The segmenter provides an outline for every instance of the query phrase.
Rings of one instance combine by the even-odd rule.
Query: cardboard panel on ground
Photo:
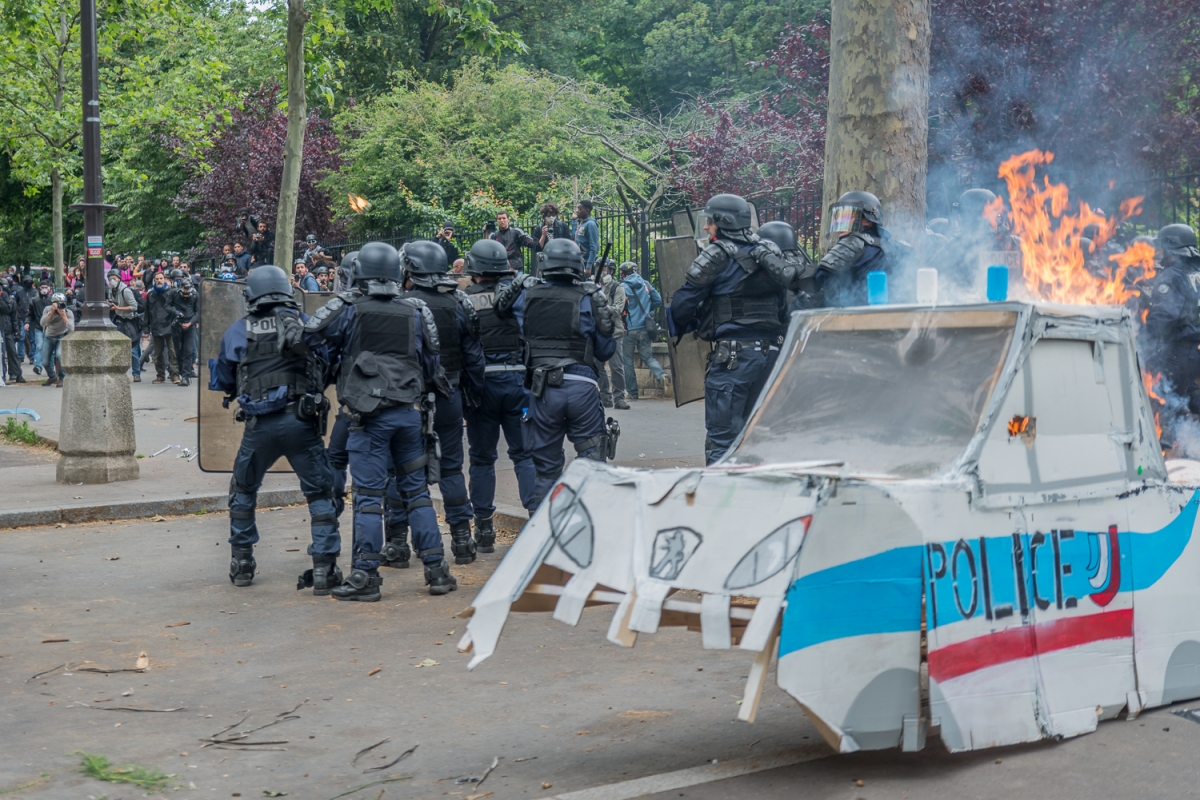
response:
[[[199,349],[198,423],[199,467],[204,472],[232,472],[245,425],[235,420],[236,402],[227,409],[222,407],[223,393],[208,389],[211,376],[208,360],[218,358],[222,339],[229,327],[245,317],[244,283],[204,278],[199,288],[200,324]],[[312,314],[335,295],[326,292],[310,293],[295,289],[297,299],[305,313]],[[286,459],[280,459],[269,471],[274,472],[292,472]],[[334,386],[325,391],[334,409],[338,406]],[[326,440],[335,416],[331,411],[327,425]]]

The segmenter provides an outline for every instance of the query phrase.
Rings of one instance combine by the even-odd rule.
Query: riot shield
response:
[[[668,343],[675,402],[677,407],[704,398],[704,386],[709,354],[712,348],[709,343],[687,334],[676,344],[673,338],[668,337]],[[655,245],[656,262],[659,274],[664,304],[669,306],[675,291],[683,285],[687,269],[699,253],[698,240],[688,235],[657,239]]]
[[[245,317],[244,283],[209,279],[200,281],[199,302],[200,311],[199,360],[200,378],[198,390],[199,467],[204,472],[231,472],[241,442],[244,425],[235,419],[236,402],[227,409],[222,407],[223,394],[208,389],[210,378],[209,360],[218,358],[222,339],[230,326]],[[296,296],[302,310],[311,314],[333,297],[332,293],[307,293],[296,288]],[[271,467],[270,472],[290,472],[291,468],[286,459],[280,459]],[[337,405],[335,391],[331,388],[326,392],[334,409]],[[331,411],[327,422],[326,439],[335,418]]]
[[[211,377],[210,362],[218,357],[222,340],[229,327],[245,317],[244,283],[207,278],[200,281],[199,290],[200,323],[198,352],[199,382],[198,422],[199,468],[206,472],[231,472],[241,440],[244,426],[233,417],[238,408],[234,402],[228,409],[222,407],[223,393],[208,390]],[[284,460],[283,470],[290,469]],[[273,470],[279,471],[278,463]]]

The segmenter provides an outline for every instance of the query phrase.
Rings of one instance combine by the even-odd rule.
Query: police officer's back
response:
[[[438,479],[446,520],[450,529],[452,550],[457,564],[469,564],[475,560],[476,547],[471,535],[470,523],[472,511],[463,472],[463,413],[465,405],[476,403],[482,391],[484,378],[484,354],[479,339],[479,326],[475,311],[448,272],[448,263],[445,249],[437,243],[425,240],[408,243],[402,251],[402,271],[408,296],[420,299],[432,313],[438,333],[441,364],[449,387],[448,394],[436,398],[433,428],[440,441]],[[387,534],[389,545],[407,535],[407,515],[396,501],[399,497],[389,494]]]
[[[256,570],[253,548],[259,537],[255,519],[256,497],[266,471],[281,457],[286,457],[299,479],[309,507],[313,569],[301,577],[319,595],[326,595],[343,579],[335,560],[340,552],[340,539],[332,499],[332,474],[321,438],[328,404],[322,392],[325,386],[324,349],[316,348],[302,352],[281,354],[279,337],[288,322],[302,324],[288,277],[280,268],[264,264],[248,278],[245,293],[249,314],[225,331],[218,358],[211,363],[210,389],[226,393],[225,407],[236,399],[239,406],[238,418],[247,424],[234,466],[229,499],[232,558],[229,578],[237,586],[250,586]]]
[[[513,274],[504,245],[490,239],[483,239],[474,243],[465,258],[465,270],[474,282],[464,291],[478,318],[486,364],[483,389],[477,405],[466,414],[469,449],[469,492],[475,516],[475,542],[479,552],[494,552],[495,531],[493,521],[499,436],[503,429],[509,458],[513,464],[522,505],[530,511],[535,510],[535,473],[532,457],[525,445],[521,419],[529,404],[525,387],[525,370],[520,324],[513,317],[501,318],[495,311],[496,294],[512,280]]]
[[[710,464],[722,457],[738,435],[776,360],[786,326],[787,291],[796,284],[796,268],[786,263],[775,243],[761,240],[751,232],[751,210],[743,198],[725,193],[711,199],[705,209],[710,242],[689,267],[684,285],[675,292],[667,317],[671,335],[678,336],[691,332],[714,344],[705,379],[706,463]]]
[[[593,358],[606,362],[615,352],[612,315],[602,297],[592,301],[599,288],[595,283],[583,281],[583,255],[576,243],[567,239],[556,239],[548,243],[539,255],[540,278],[522,275],[496,293],[495,310],[500,319],[516,318],[525,342],[526,385],[531,395],[525,442],[531,451],[536,472],[534,505],[539,504],[561,474],[566,459],[561,446],[565,435],[575,446],[577,456],[603,461],[613,453],[617,428],[607,427],[598,391],[598,375],[590,365]]]
[[[426,483],[425,464],[427,460],[421,404],[427,401],[427,389],[449,390],[440,374],[436,325],[428,308],[417,298],[402,297],[399,254],[390,245],[371,241],[360,250],[352,271],[361,294],[346,293],[329,301],[303,328],[289,327],[285,334],[285,349],[304,349],[325,341],[338,364],[337,396],[351,420],[348,436],[349,466],[354,485],[355,567],[344,584],[331,592],[336,599],[372,602],[380,599],[378,565],[384,538],[384,500],[390,464],[396,464],[399,489],[407,508],[415,546],[425,565],[425,578],[432,594],[445,594],[456,589],[456,581],[450,574]]]

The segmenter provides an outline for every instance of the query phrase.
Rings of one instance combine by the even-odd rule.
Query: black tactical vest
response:
[[[493,308],[495,291],[499,286],[498,282],[472,284],[465,292],[479,319],[482,343],[486,355],[497,356],[512,356],[513,363],[518,363],[521,350],[520,326],[514,318],[502,319],[497,316]]]
[[[588,341],[581,332],[580,317],[580,300],[588,294],[581,286],[552,283],[544,283],[525,289],[524,335],[527,351],[527,366],[564,366],[571,363],[588,364]]]
[[[308,387],[307,372],[307,359],[303,356],[284,356],[278,353],[277,308],[273,308],[265,315],[250,315],[245,318],[246,334],[246,352],[239,365],[238,372],[238,393],[248,395],[251,402],[263,400],[269,391],[280,386],[287,386],[289,400],[304,394]]]
[[[732,323],[740,326],[770,329],[780,329],[786,326],[785,312],[786,290],[777,286],[765,270],[757,267],[752,273],[743,278],[731,294],[711,296],[704,306],[699,330],[703,338],[715,338],[717,329],[722,325]],[[753,267],[753,256],[743,250],[738,256],[730,258]]]
[[[453,385],[457,385],[462,367],[462,356],[459,331],[459,303],[453,291],[444,292],[417,287],[410,294],[422,300],[429,308],[433,315],[437,329],[440,345],[440,361],[448,381]]]
[[[415,403],[424,391],[423,373],[416,354],[415,325],[420,324],[419,311],[410,304],[391,297],[381,298],[362,296],[353,301],[356,313],[355,328],[351,343],[339,373],[338,388],[339,401],[358,414],[369,414],[384,408]]]

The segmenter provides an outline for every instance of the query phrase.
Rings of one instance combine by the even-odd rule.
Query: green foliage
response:
[[[463,214],[465,223],[492,217],[498,208],[528,213],[559,176],[583,176],[582,184],[598,170],[601,147],[594,139],[573,135],[570,125],[605,127],[625,105],[618,94],[592,82],[578,82],[513,66],[499,69],[477,61],[455,73],[451,87],[414,78],[387,94],[343,112],[338,121],[345,147],[346,168],[325,181],[324,187],[339,198],[350,192],[367,198],[373,205],[364,215],[351,218],[352,227],[372,231],[438,222],[443,215]]]
[[[81,771],[84,775],[112,783],[129,783],[152,792],[168,788],[171,776],[165,774],[158,770],[150,770],[136,765],[112,766],[107,756],[86,753],[82,751],[75,752],[82,757]]]
[[[4,427],[0,430],[0,434],[9,441],[33,445],[41,445],[44,441],[37,431],[29,427],[28,422],[22,420],[19,424],[15,418],[8,417]]]

